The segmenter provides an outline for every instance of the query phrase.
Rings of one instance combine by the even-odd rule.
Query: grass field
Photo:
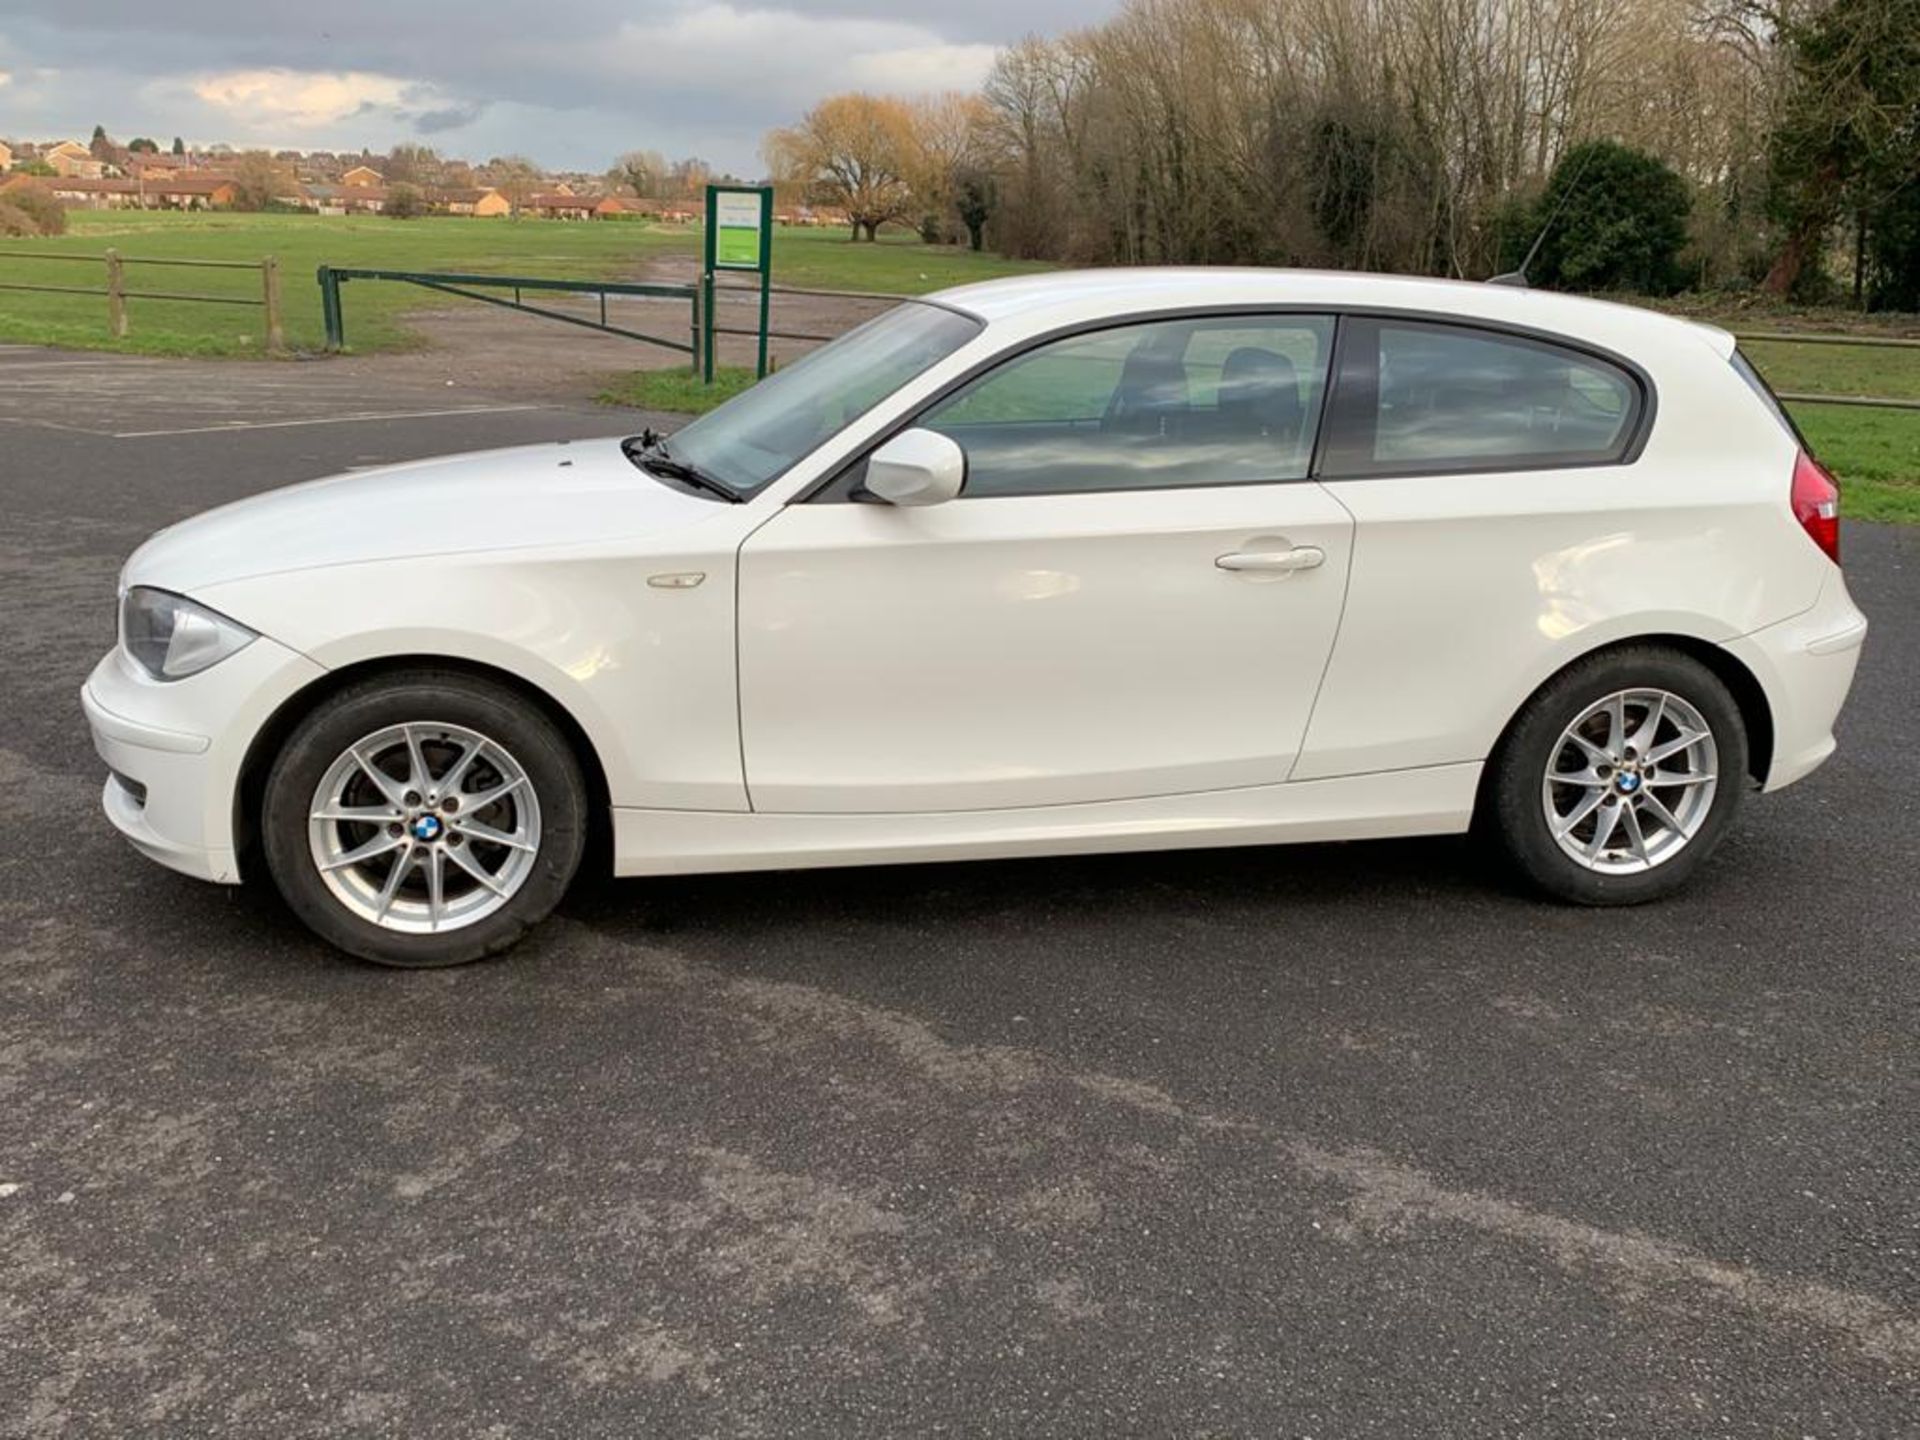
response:
[[[1897,412],[1825,405],[1804,404],[1788,407],[1816,454],[1841,481],[1844,517],[1920,525],[1920,412]]]
[[[1865,408],[1796,401],[1786,406],[1819,458],[1840,478],[1843,486],[1843,511],[1848,517],[1920,524],[1920,412]],[[1742,349],[1777,391],[1920,400],[1920,349],[1798,344],[1754,341],[1742,343]]]
[[[702,234],[697,228],[622,222],[575,222],[437,217],[400,222],[379,217],[73,211],[70,234],[52,239],[0,239],[0,281],[102,288],[105,268],[98,264],[25,259],[23,251],[96,257],[112,246],[127,258],[257,260],[270,253],[280,261],[287,342],[294,349],[319,350],[324,339],[315,271],[321,265],[634,280],[651,259],[697,256]],[[110,338],[104,297],[0,290],[0,342],[45,344],[161,355],[243,356],[262,352],[265,330],[260,311],[235,305],[130,300],[130,337],[119,343]],[[775,282],[797,286],[916,293],[1041,267],[950,247],[929,247],[902,233],[873,244],[850,245],[843,230],[776,230],[774,245]],[[345,290],[348,340],[359,352],[403,348],[413,342],[400,318],[408,311],[463,302],[404,284],[353,282]],[[253,272],[135,265],[126,266],[127,287],[251,297],[259,294],[259,277]]]

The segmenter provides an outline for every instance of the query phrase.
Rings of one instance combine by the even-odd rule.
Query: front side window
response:
[[[1624,369],[1596,356],[1530,338],[1446,324],[1356,317],[1347,322],[1338,395],[1322,474],[1328,476],[1541,468],[1620,461],[1636,434],[1643,404],[1639,384]]]
[[[1279,482],[1303,479],[1308,473],[1331,349],[1334,321],[1326,316],[1273,315],[1178,319],[1123,326],[1054,340],[1007,361],[932,408],[918,423],[950,437],[967,453],[965,498]]]
[[[928,303],[907,301],[771,375],[727,403],[673,433],[670,442],[672,460],[711,477],[740,496],[751,494],[902,386],[973,339],[983,327],[975,318]]]

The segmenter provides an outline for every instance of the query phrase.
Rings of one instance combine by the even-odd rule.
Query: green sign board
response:
[[[727,328],[726,334],[757,333],[757,374],[764,377],[768,367],[772,222],[772,187],[710,184],[707,188],[705,262],[701,285],[701,331],[699,367],[704,380],[711,382],[714,370],[716,337],[722,330],[714,309],[723,292],[716,284],[717,271],[752,271],[758,279],[758,332]],[[728,286],[723,293],[732,296],[737,287]]]
[[[724,269],[760,270],[764,268],[770,241],[771,191],[762,187],[742,188],[710,186],[708,194],[709,246],[712,266]]]

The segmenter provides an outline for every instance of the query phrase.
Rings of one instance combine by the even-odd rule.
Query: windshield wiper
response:
[[[665,439],[649,428],[641,436],[623,441],[623,451],[631,461],[648,473],[679,482],[691,488],[711,493],[731,503],[740,503],[743,497],[730,485],[683,461],[673,458],[667,450]]]

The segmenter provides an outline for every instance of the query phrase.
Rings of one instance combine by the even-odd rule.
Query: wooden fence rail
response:
[[[1906,349],[1920,349],[1920,339],[1885,336],[1866,336],[1846,334],[1779,332],[1748,332],[1735,334],[1736,341],[1745,343],[1833,345]],[[1776,399],[1789,403],[1814,403],[1869,408],[1911,411],[1920,411],[1920,399],[1874,396],[1846,395],[1822,392],[1798,392],[1776,391]]]
[[[1737,334],[1735,338],[1743,342],[1792,343],[1920,349],[1920,338],[1819,333],[1777,332],[1749,332]]]
[[[130,333],[128,300],[237,305],[263,309],[267,349],[273,353],[285,349],[278,259],[270,255],[258,261],[207,260],[157,257],[129,257],[111,248],[99,255],[0,249],[0,260],[49,261],[105,265],[104,288],[0,280],[0,290],[101,296],[106,299],[110,334],[123,339]],[[130,266],[162,266],[216,270],[247,270],[260,275],[260,293],[258,297],[128,288],[125,269]]]

